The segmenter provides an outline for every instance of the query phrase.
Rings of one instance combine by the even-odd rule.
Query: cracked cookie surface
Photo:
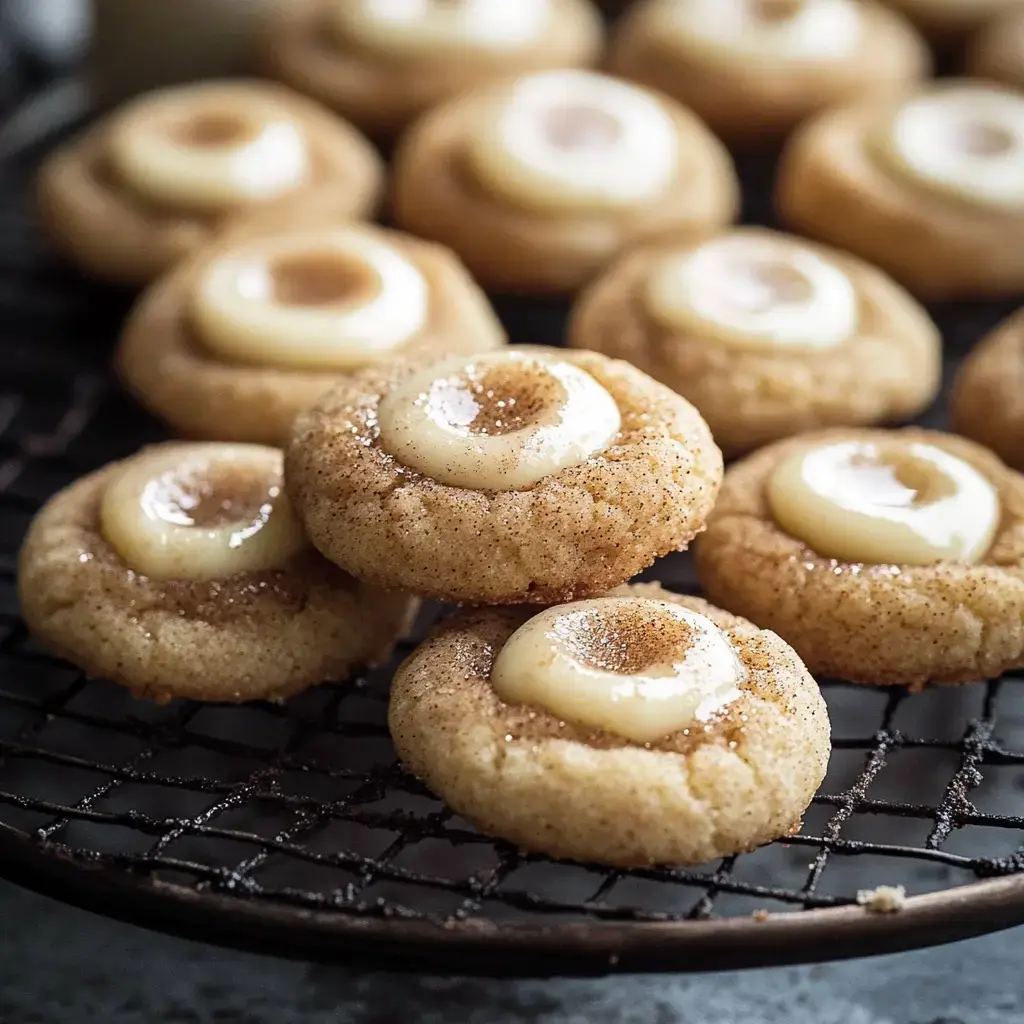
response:
[[[717,444],[728,458],[789,435],[829,426],[864,425],[912,417],[932,401],[940,385],[941,351],[939,331],[916,301],[882,272],[848,254],[764,229],[740,228],[694,247],[666,245],[638,250],[625,255],[579,295],[569,324],[569,345],[627,360],[693,402],[707,421]],[[649,287],[664,264],[670,270],[726,244],[741,265],[730,282],[723,258],[720,276],[708,275],[691,286],[695,299],[709,305],[717,292],[735,300],[735,305],[719,302],[721,318],[676,315],[672,324],[653,314]],[[802,309],[800,301],[788,303],[768,274],[785,269],[794,256],[810,257],[819,268],[838,270],[848,282],[850,321],[834,344],[821,344],[825,319],[842,303],[833,302],[830,309]],[[754,329],[766,324],[778,337],[746,333],[728,323],[727,313],[740,314]],[[668,282],[677,306],[681,301],[681,273]],[[792,313],[780,333],[771,321],[773,312]],[[800,286],[814,281],[799,273],[792,279]],[[798,330],[808,334],[804,341],[794,336]]]
[[[248,361],[212,350],[192,315],[196,294],[213,269],[247,255],[254,269],[273,265],[275,247],[290,246],[289,259],[309,251],[308,265],[290,280],[291,289],[307,289],[306,301],[295,295],[267,303],[264,296],[244,303],[238,273],[230,319],[259,324],[261,309],[276,315],[278,342],[284,348],[311,314],[321,320],[334,312],[329,295],[317,294],[337,276],[344,291],[360,262],[352,258],[331,274],[331,250],[367,244],[377,253],[400,260],[417,275],[426,294],[421,322],[402,341],[380,355],[371,349],[375,331],[363,322],[351,348],[363,348],[366,363],[385,357],[425,361],[456,353],[485,351],[505,345],[505,334],[487,300],[455,255],[442,246],[371,225],[352,225],[339,205],[347,201],[336,194],[314,193],[235,220],[228,231],[152,285],[139,297],[125,325],[116,355],[117,370],[129,392],[183,437],[283,444],[297,413],[317,399],[337,378],[359,365],[358,353],[331,367],[331,335],[338,336],[337,321],[318,331],[325,340],[322,365],[283,364],[264,344]],[[359,312],[358,302],[338,304],[339,313]],[[401,307],[403,294],[382,296]]]
[[[143,457],[188,454],[201,446],[170,443],[143,450],[131,459],[109,465],[73,483],[50,499],[33,520],[20,552],[18,578],[22,614],[31,632],[49,647],[93,676],[112,679],[137,695],[161,701],[179,697],[201,700],[236,701],[283,698],[327,679],[341,679],[352,668],[385,660],[413,610],[412,600],[363,585],[321,557],[306,544],[276,567],[235,573],[224,579],[152,579],[132,569],[104,533],[100,515],[108,488]],[[279,453],[264,450],[279,461]]]
[[[987,450],[960,437],[913,428],[896,431],[833,430],[792,438],[766,447],[732,466],[724,479],[720,497],[695,554],[702,587],[711,600],[779,634],[790,643],[813,672],[868,684],[922,686],[927,683],[964,683],[997,676],[1024,663],[1024,479]],[[987,550],[971,563],[946,561],[935,564],[870,564],[825,557],[778,525],[771,507],[770,486],[777,467],[802,450],[828,443],[890,444],[894,441],[931,446],[969,466],[993,489],[998,502],[997,520]]]
[[[734,649],[746,673],[738,696],[718,714],[653,742],[639,743],[599,728],[578,725],[537,706],[502,702],[491,683],[491,670],[508,639],[533,613],[526,609],[492,608],[467,611],[442,624],[402,665],[392,685],[389,727],[403,763],[453,808],[485,832],[549,855],[621,866],[697,863],[745,850],[797,830],[803,812],[824,775],[830,751],[828,716],[818,687],[797,656],[780,638],[697,598],[672,594],[654,583],[621,587],[609,594],[678,604],[711,620]]]
[[[622,421],[610,444],[582,460],[519,489],[471,488],[443,483],[399,461],[382,443],[378,418],[383,400],[420,370],[398,365],[365,371],[340,382],[297,419],[286,455],[286,488],[314,544],[329,558],[361,579],[459,603],[547,603],[601,592],[624,582],[663,554],[685,547],[702,528],[721,479],[722,457],[701,417],[688,402],[629,365],[594,353],[512,346],[513,359],[532,353],[562,362],[592,377],[613,399]]]

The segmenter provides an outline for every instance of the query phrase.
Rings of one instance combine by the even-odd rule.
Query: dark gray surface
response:
[[[228,951],[150,933],[63,906],[0,883],[0,1020],[5,1024],[208,1024],[391,1024],[502,1024],[527,1020],[545,1024],[841,1024],[1017,1024],[1024,1021],[1024,929],[933,950],[840,964],[729,974],[670,977],[623,977],[592,981],[501,982],[356,973],[341,968],[290,962]]]

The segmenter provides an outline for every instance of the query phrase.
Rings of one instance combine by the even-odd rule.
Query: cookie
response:
[[[738,228],[695,246],[660,246],[629,252],[579,295],[570,320],[568,344],[628,361],[694,403],[727,458],[789,435],[824,426],[863,425],[911,417],[934,400],[941,380],[940,334],[923,309],[892,279],[852,256],[763,228]]]
[[[811,671],[862,683],[919,687],[927,683],[962,683],[994,677],[1024,664],[1024,478],[1004,465],[995,455],[965,439],[910,427],[903,430],[832,430],[777,442],[734,465],[726,475],[718,502],[695,554],[701,584],[710,600],[777,633],[792,645]]]
[[[930,299],[987,298],[1014,293],[1024,288],[1024,95],[965,79],[935,84],[901,100],[871,100],[824,113],[799,130],[785,149],[778,174],[777,203],[781,219],[796,230],[854,253],[880,266],[920,296]]]
[[[652,583],[621,588],[606,596],[545,609],[492,608],[464,612],[440,626],[401,666],[392,685],[388,724],[402,762],[453,809],[485,833],[507,839],[520,848],[555,856],[624,867],[658,863],[693,864],[743,851],[798,830],[802,814],[825,774],[830,749],[827,710],[816,684],[793,651],[776,636],[697,598],[673,594]]]
[[[606,65],[612,72],[665,93],[688,105],[718,134],[741,146],[778,139],[812,114],[836,104],[905,87],[927,75],[931,57],[920,35],[903,17],[877,3],[854,0],[744,0],[723,4],[721,0],[647,0],[634,6],[613,35]]]
[[[38,177],[38,205],[42,223],[56,248],[86,273],[118,284],[145,284],[208,241],[230,215],[315,187],[345,197],[345,215],[354,220],[373,213],[382,187],[383,170],[380,158],[359,132],[318,105],[281,86],[250,80],[229,80],[161,89],[124,105],[45,158]]]
[[[486,351],[505,345],[505,334],[482,292],[449,249],[394,231],[346,221],[318,199],[249,217],[149,287],[138,300],[124,328],[116,358],[118,371],[129,392],[182,437],[283,445],[296,414],[317,399],[335,379],[365,366],[397,358],[431,361],[450,354]]]
[[[673,101],[642,88],[591,72],[560,71],[523,76],[514,82],[479,89],[432,110],[411,129],[398,147],[394,167],[394,211],[400,227],[451,246],[485,287],[501,292],[564,293],[577,289],[626,244],[669,234],[698,240],[734,219],[738,202],[737,181],[727,152],[696,117]]]
[[[266,67],[270,75],[323,102],[375,137],[393,137],[424,111],[468,89],[506,76],[553,68],[587,66],[597,61],[603,35],[600,17],[588,0],[519,0],[500,4],[489,0],[465,0],[456,4],[396,4],[373,0],[316,0],[288,8],[271,40]]]
[[[521,346],[477,357],[458,357],[424,368],[398,364],[370,369],[341,381],[297,419],[286,455],[287,490],[313,542],[324,555],[362,580],[458,603],[544,603],[600,593],[627,580],[661,555],[684,548],[701,529],[717,493],[722,470],[721,455],[701,417],[689,403],[628,364],[591,353]]]
[[[308,544],[285,496],[281,492],[281,452],[261,446],[169,443],[149,448],[82,478],[54,496],[34,518],[20,552],[18,583],[23,619],[36,637],[90,675],[113,679],[139,696],[163,701],[176,697],[230,702],[282,698],[327,679],[344,677],[352,668],[385,660],[414,608],[408,598],[361,584],[319,556]]]
[[[966,74],[976,77],[1004,83],[1018,89],[1024,89],[1024,8],[1016,6],[995,17],[975,34],[968,47],[965,62]]]
[[[994,17],[1019,4],[1019,0],[886,0],[890,6],[900,11],[931,39],[940,44],[948,44],[960,41]]]
[[[954,382],[950,406],[952,429],[989,448],[1009,465],[1018,470],[1024,470],[1024,310],[1019,310],[981,341],[971,352],[962,365]]]

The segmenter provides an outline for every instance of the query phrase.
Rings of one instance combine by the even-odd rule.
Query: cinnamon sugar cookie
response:
[[[1024,96],[1010,90],[964,79],[934,84],[902,100],[872,100],[823,113],[798,131],[784,152],[778,175],[777,204],[784,222],[800,231],[873,261],[919,295],[930,299],[981,298],[1011,294],[1024,288]]]
[[[776,636],[694,597],[679,596],[651,584],[624,587],[598,599],[553,607],[536,614],[527,609],[491,608],[464,612],[441,625],[401,666],[392,684],[389,726],[402,762],[459,813],[485,833],[552,856],[620,866],[697,863],[743,851],[798,830],[802,814],[825,774],[830,749],[827,710],[816,684],[793,651]]]
[[[34,518],[20,552],[18,583],[23,617],[35,636],[89,674],[112,679],[141,696],[163,701],[174,697],[227,701],[283,698],[328,678],[341,678],[353,667],[385,659],[413,609],[410,599],[362,585],[312,551],[281,489],[281,453],[258,445],[170,444],[155,446],[84,477],[55,495]]]
[[[1017,5],[996,16],[975,34],[968,48],[965,66],[966,73],[975,77],[1004,83],[1018,89],[1024,89],[1024,6]]]
[[[423,111],[469,88],[501,77],[538,70],[590,65],[597,59],[603,36],[600,18],[588,0],[463,0],[455,5],[436,1],[398,5],[380,0],[316,0],[287,9],[272,39],[267,64],[269,74],[328,105],[375,136],[394,136]]]
[[[647,0],[634,6],[614,32],[607,65],[612,72],[670,95],[693,109],[717,133],[741,145],[779,138],[811,115],[827,107],[875,93],[890,92],[923,78],[930,69],[930,55],[918,33],[902,16],[870,0]]]
[[[381,366],[342,380],[296,421],[286,458],[287,490],[315,545],[330,559],[363,580],[459,603],[541,603],[598,593],[625,581],[665,553],[684,548],[701,529],[717,492],[723,464],[705,423],[690,404],[629,365],[596,354],[519,346],[479,357],[458,357],[424,368],[402,365]]]
[[[902,12],[933,40],[940,43],[948,43],[961,40],[993,17],[1019,4],[1019,0],[885,0],[890,6]]]
[[[345,198],[345,213],[352,220],[372,213],[381,189],[383,173],[379,156],[356,130],[318,105],[280,86],[258,81],[232,80],[166,88],[129,102],[51,154],[41,166],[37,197],[44,227],[58,249],[87,273],[119,284],[146,283],[209,240],[230,215],[311,188],[327,188]]]
[[[626,244],[668,234],[697,240],[734,219],[738,202],[737,181],[727,152],[696,117],[673,101],[633,85],[591,72],[558,71],[525,76],[513,82],[478,89],[429,112],[403,139],[395,158],[394,203],[397,222],[414,233],[453,247],[483,286],[499,291],[560,293],[575,290]]]
[[[1024,470],[1024,310],[1019,310],[987,336],[973,349],[962,365],[955,380],[950,405],[952,429],[991,449],[1009,465],[1019,470]]]
[[[365,366],[397,358],[432,361],[445,355],[486,351],[505,345],[505,334],[485,298],[456,257],[445,248],[395,231],[346,222],[344,216],[333,216],[327,197],[310,199],[245,219],[151,286],[138,301],[125,327],[117,354],[118,371],[128,390],[180,435],[195,438],[283,444],[296,414],[320,396],[334,380]]]
[[[792,645],[811,671],[864,683],[921,686],[927,683],[962,683],[995,676],[1024,665],[1024,479],[983,448],[961,438],[932,431],[832,430],[790,439],[762,449],[730,468],[696,556],[701,585],[711,600],[779,634]]]
[[[923,309],[890,278],[854,257],[789,236],[759,228],[738,228],[695,246],[662,246],[629,252],[580,295],[570,320],[569,345],[625,359],[695,403],[727,458],[794,433],[823,426],[868,424],[913,416],[934,399],[941,379],[940,334]]]

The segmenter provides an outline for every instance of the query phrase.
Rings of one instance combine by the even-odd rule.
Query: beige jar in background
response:
[[[247,72],[251,69],[265,34],[279,9],[307,0],[92,0],[92,37],[88,57],[88,77],[100,101],[111,102],[145,90],[172,83]]]

